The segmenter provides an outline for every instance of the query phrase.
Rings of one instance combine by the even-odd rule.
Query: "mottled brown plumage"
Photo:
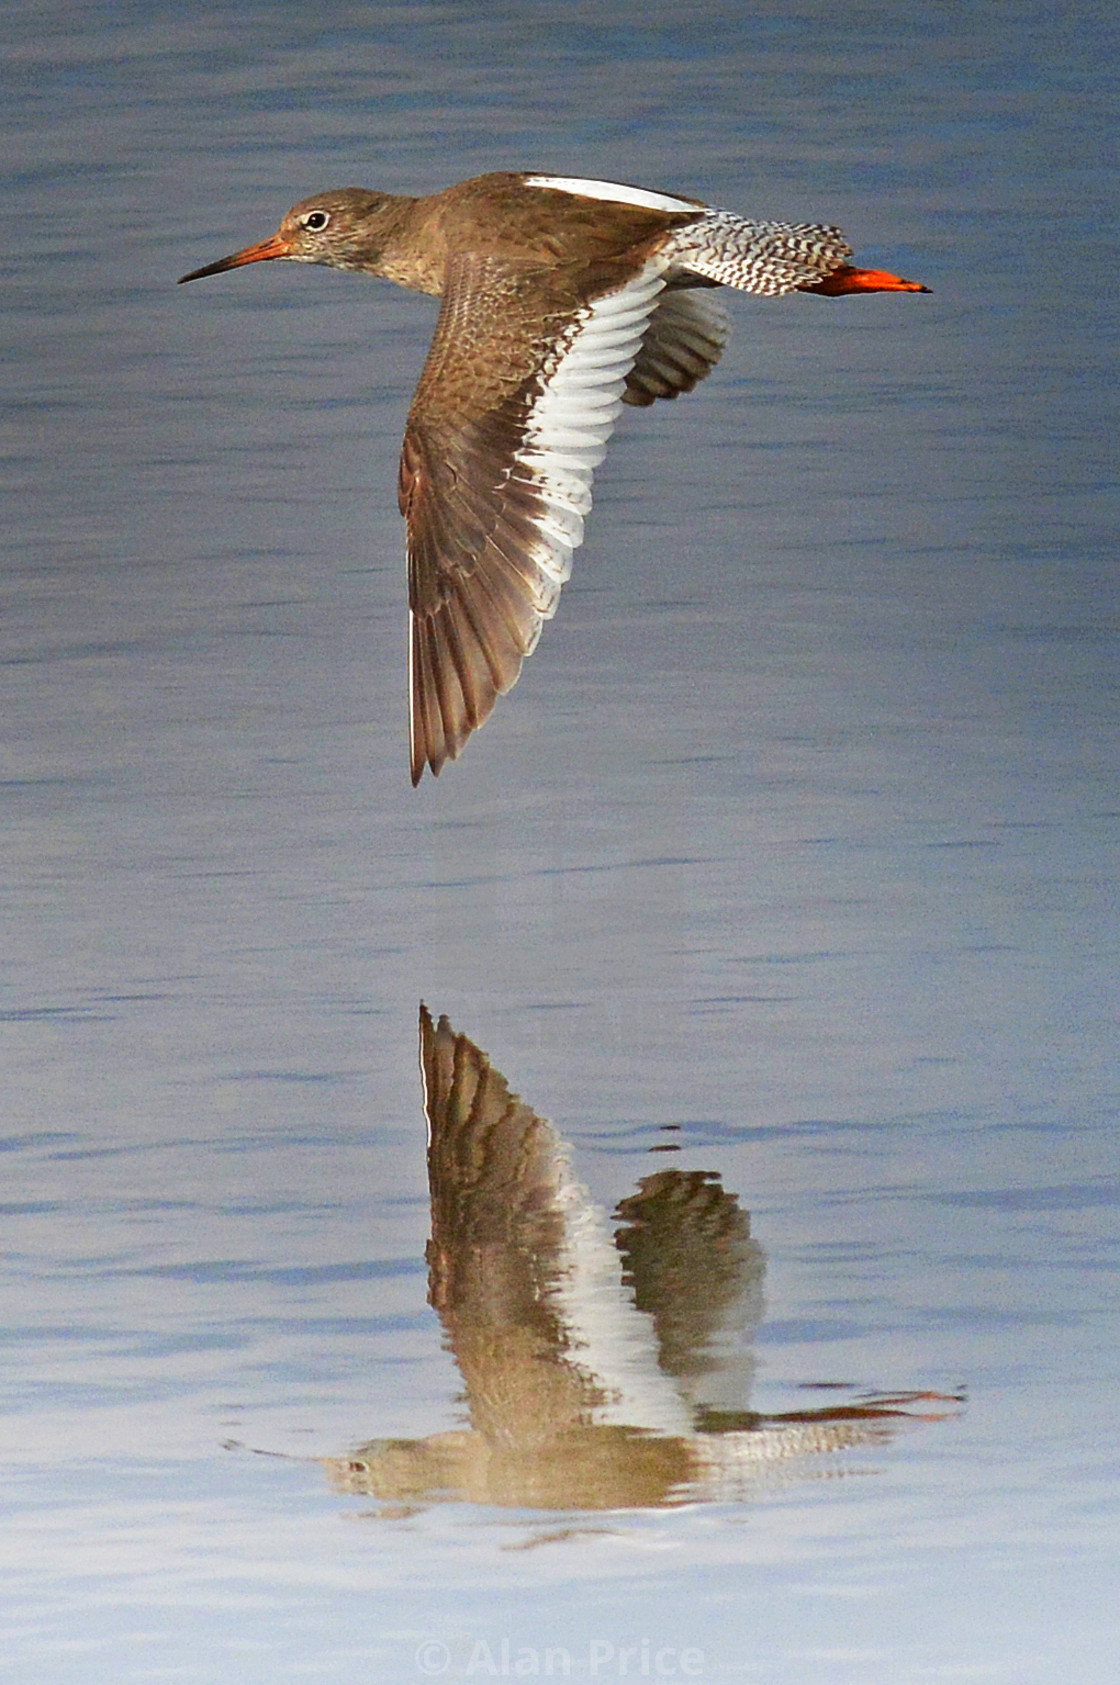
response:
[[[592,477],[623,401],[640,407],[690,390],[715,366],[728,335],[727,318],[708,290],[725,285],[764,295],[927,289],[884,272],[857,270],[845,262],[852,250],[836,228],[752,220],[693,200],[602,182],[505,172],[479,177],[421,199],[348,188],[319,194],[294,206],[273,237],[183,277],[184,282],[262,260],[286,259],[368,272],[442,298],[439,322],[407,421],[400,468],[400,506],[407,522],[411,639],[411,770],[414,785],[428,766],[437,775],[513,684],[555,607],[589,510]]]

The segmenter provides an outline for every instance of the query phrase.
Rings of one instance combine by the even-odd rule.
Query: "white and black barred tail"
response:
[[[810,287],[827,279],[851,257],[853,250],[838,228],[822,225],[751,220],[730,212],[713,209],[693,222],[673,232],[667,246],[675,268],[708,281],[765,296],[775,296]]]

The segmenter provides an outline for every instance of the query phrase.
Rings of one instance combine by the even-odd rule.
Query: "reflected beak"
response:
[[[291,250],[290,243],[278,233],[264,241],[182,276],[179,284],[220,273],[251,263],[287,257]]]

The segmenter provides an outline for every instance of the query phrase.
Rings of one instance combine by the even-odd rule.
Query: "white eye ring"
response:
[[[330,214],[323,209],[316,209],[305,214],[301,219],[301,224],[305,230],[315,233],[322,232],[330,225]]]

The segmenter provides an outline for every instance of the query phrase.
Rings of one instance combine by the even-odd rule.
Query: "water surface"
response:
[[[1117,622],[1114,354],[1105,70],[1118,46],[1110,10],[916,8],[599,7],[546,5],[204,8],[26,5],[8,27],[6,409],[3,426],[4,1187],[5,1659],[16,1676],[55,1681],[465,1678],[565,1649],[577,1678],[637,1675],[872,1685],[959,1677],[1012,1684],[1113,1677],[1116,1115]],[[761,213],[839,221],[864,260],[928,282],[930,298],[729,300],[736,334],[720,368],[691,398],[621,418],[570,585],[517,689],[440,781],[408,787],[403,558],[394,484],[402,423],[435,317],[432,302],[359,277],[269,265],[176,291],[175,276],[269,233],[295,198],[347,181],[411,192],[503,166],[619,178]],[[392,1502],[336,1476],[366,1446],[462,1433],[464,1373],[429,1295],[430,1206],[416,1028],[420,1000],[471,1040],[557,1136],[601,1239],[651,1175],[699,1176],[747,1216],[757,1268],[723,1328],[707,1406],[770,1420],[877,1396],[967,1393],[965,1410],[805,1459],[768,1483],[678,1491],[668,1503]]]

